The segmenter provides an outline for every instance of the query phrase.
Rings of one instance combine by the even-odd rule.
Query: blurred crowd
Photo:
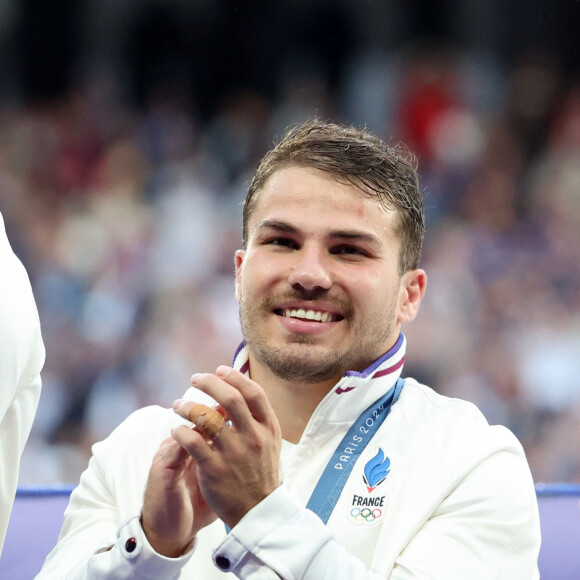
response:
[[[233,253],[241,244],[241,204],[250,178],[261,156],[289,125],[314,117],[366,126],[390,142],[403,141],[419,155],[421,180],[429,212],[423,263],[430,280],[419,317],[404,330],[410,343],[404,375],[418,378],[442,393],[475,401],[491,423],[505,424],[522,440],[536,481],[580,482],[580,87],[547,55],[530,53],[506,67],[488,56],[447,49],[409,50],[360,52],[351,56],[332,87],[315,65],[288,70],[274,97],[255,91],[234,91],[219,103],[210,117],[202,115],[189,95],[173,87],[159,87],[141,108],[125,104],[112,77],[103,73],[78,84],[59,100],[6,106],[0,112],[0,205],[13,246],[29,271],[38,304],[47,351],[43,393],[21,470],[21,485],[77,482],[94,442],[107,436],[133,409],[150,404],[168,406],[184,392],[194,371],[211,371],[230,360],[241,338],[233,289]]]

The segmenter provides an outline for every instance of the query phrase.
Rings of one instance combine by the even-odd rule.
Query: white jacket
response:
[[[27,274],[22,264],[13,252],[6,235],[3,218],[0,213],[0,555],[3,545],[17,486],[21,454],[29,435],[39,400],[41,388],[40,372],[44,362],[45,352],[42,340],[38,313]]]
[[[279,579],[332,580],[350,579],[527,580],[539,578],[537,567],[540,537],[538,508],[531,476],[522,448],[514,436],[504,427],[490,427],[480,412],[470,403],[444,397],[408,378],[400,398],[353,468],[327,526],[305,506],[323,470],[352,423],[375,400],[392,387],[401,372],[406,342],[402,334],[396,346],[362,373],[348,372],[318,406],[297,446],[283,441],[281,464],[283,484],[245,516],[228,534],[219,520],[201,532],[191,553],[173,560],[153,553],[138,523],[150,461],[172,426],[183,421],[171,411],[152,406],[134,413],[104,441],[95,445],[92,459],[70,501],[59,541],[36,580],[109,579],[173,579],[222,580],[222,567],[232,572],[227,576],[253,580]],[[365,464],[382,454],[390,460],[390,471],[381,483],[363,479]],[[246,368],[247,354],[243,348],[236,356],[235,367]],[[188,390],[187,397],[199,400],[199,392]],[[348,448],[339,461],[349,462]],[[136,543],[132,553],[125,548]]]

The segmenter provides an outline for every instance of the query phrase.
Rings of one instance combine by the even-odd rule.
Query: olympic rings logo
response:
[[[376,508],[372,510],[368,507],[363,509],[355,507],[349,512],[356,522],[371,522],[378,518],[382,515],[382,510]]]

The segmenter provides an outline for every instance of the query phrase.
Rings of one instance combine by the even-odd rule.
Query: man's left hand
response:
[[[281,431],[279,423],[263,389],[248,377],[231,367],[219,366],[215,374],[197,374],[192,377],[192,385],[209,395],[218,402],[228,422],[213,440],[206,439],[201,432],[181,426],[172,431],[172,436],[194,459],[198,469],[199,486],[206,501],[220,518],[230,527],[234,527],[245,514],[279,486],[279,462],[281,443]],[[174,410],[181,416],[188,419],[190,409],[196,404],[189,401],[175,401]]]

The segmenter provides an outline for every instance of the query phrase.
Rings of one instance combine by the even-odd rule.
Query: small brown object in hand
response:
[[[225,424],[225,417],[215,409],[202,404],[196,404],[189,410],[189,420],[195,424],[195,428],[203,435],[212,441],[215,441],[219,436]]]

